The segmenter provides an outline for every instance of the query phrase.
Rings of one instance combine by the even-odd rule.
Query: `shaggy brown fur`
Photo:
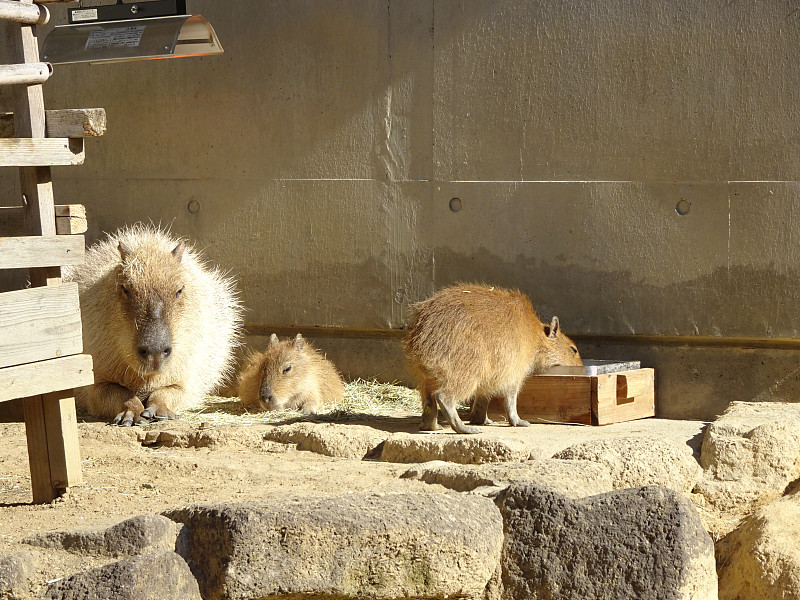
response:
[[[256,410],[277,410],[290,409],[310,413],[317,412],[323,404],[342,402],[344,389],[341,377],[333,364],[307,342],[299,334],[292,340],[279,341],[276,335],[272,334],[269,345],[266,350],[251,357],[240,376],[239,395],[244,405]]]
[[[241,309],[232,281],[215,269],[208,268],[191,248],[154,226],[136,225],[120,230],[89,248],[83,264],[65,271],[65,278],[79,283],[85,350],[93,356],[95,384],[75,391],[77,403],[93,415],[110,418],[122,425],[173,417],[175,411],[192,405],[214,390],[233,367],[233,351],[239,343],[241,326]]]
[[[459,433],[478,433],[478,429],[465,426],[459,417],[456,408],[458,404],[473,399],[470,423],[483,424],[490,422],[486,415],[491,397],[502,396],[509,422],[513,427],[530,425],[518,417],[516,407],[517,395],[527,375],[541,372],[555,365],[582,365],[576,345],[560,331],[558,319],[554,316],[549,326],[542,323],[536,315],[528,298],[518,291],[472,284],[460,284],[439,291],[432,297],[413,306],[414,316],[410,331],[405,341],[405,349],[410,366],[417,375],[423,406],[421,430],[431,431],[439,429],[437,408],[444,412],[452,428]]]

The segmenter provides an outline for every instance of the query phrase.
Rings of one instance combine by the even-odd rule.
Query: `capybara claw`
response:
[[[517,427],[526,427],[530,426],[530,422],[520,419],[515,422],[512,422],[511,425]]]
[[[122,427],[128,427],[133,426],[134,420],[134,416],[133,412],[129,411],[124,411],[115,416],[113,423]]]
[[[153,412],[150,408],[146,408],[140,415],[140,417],[145,420],[150,420],[154,418],[155,416]]]

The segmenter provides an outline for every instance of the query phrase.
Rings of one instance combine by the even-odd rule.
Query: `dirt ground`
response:
[[[276,425],[210,425],[206,423],[168,422],[145,427],[122,428],[95,421],[81,420],[79,427],[83,482],[49,505],[32,505],[24,423],[0,423],[0,556],[33,549],[20,541],[34,532],[102,524],[145,513],[158,513],[170,508],[203,502],[260,500],[290,495],[319,495],[367,491],[446,491],[441,487],[399,477],[410,465],[376,461],[333,458],[297,449],[293,446],[261,439],[264,431]],[[499,425],[487,428],[487,435],[516,437],[531,436],[540,441],[544,453],[551,453],[585,438],[645,432],[653,428],[698,447],[703,423],[678,422],[680,427],[661,420],[648,419],[604,428],[537,425],[523,429]],[[48,581],[113,559],[90,559],[48,549],[33,592],[41,591]],[[170,447],[146,444],[147,432],[176,427],[190,432],[203,430],[213,447]],[[393,417],[374,417],[360,424],[386,432],[418,432],[419,414]],[[448,431],[437,435],[455,435]]]

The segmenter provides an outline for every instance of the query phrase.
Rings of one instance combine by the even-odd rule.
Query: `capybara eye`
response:
[[[292,369],[292,365],[285,365],[282,370],[282,374],[287,374]]]
[[[573,346],[570,346],[570,347],[574,354],[578,354],[578,350],[577,347]]]
[[[120,286],[123,292],[126,296],[130,297],[130,291],[124,284]]]
[[[176,292],[175,297],[178,298],[180,297],[182,293],[184,288],[182,287]]]

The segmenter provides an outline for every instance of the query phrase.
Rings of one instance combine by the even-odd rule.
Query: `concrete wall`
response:
[[[711,418],[733,400],[798,398],[800,363],[799,193],[800,141],[800,0],[687,0],[679,2],[608,1],[368,0],[189,0],[190,9],[211,20],[226,50],[223,56],[99,66],[60,66],[45,87],[48,108],[104,106],[108,116],[108,135],[88,142],[85,166],[53,169],[57,202],[87,205],[92,240],[124,223],[153,219],[190,238],[240,279],[251,334],[306,332],[350,375],[409,381],[398,344],[409,304],[456,280],[475,280],[522,288],[544,317],[556,313],[587,357],[637,359],[657,369],[659,411],[662,416]],[[0,204],[15,197],[14,174],[0,169]],[[52,5],[56,22],[65,8]]]

